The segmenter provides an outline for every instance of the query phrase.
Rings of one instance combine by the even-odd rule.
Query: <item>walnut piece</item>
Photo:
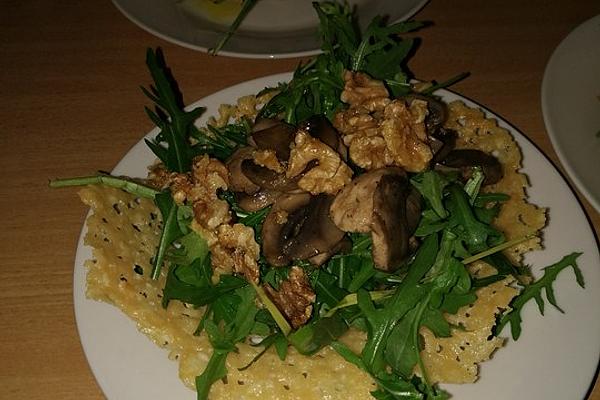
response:
[[[282,282],[278,290],[273,289],[270,285],[265,285],[264,288],[268,295],[278,308],[286,317],[295,329],[303,325],[309,320],[311,316],[316,295],[313,291],[302,268],[294,266],[290,270],[288,278]]]
[[[286,177],[291,178],[296,177],[302,173],[310,163],[316,161],[317,165],[311,168],[298,182],[298,186],[302,189],[316,195],[320,193],[335,194],[351,181],[352,175],[352,171],[342,160],[339,154],[327,145],[300,129],[296,134],[293,146],[291,150]]]
[[[190,173],[172,173],[167,171],[162,164],[158,164],[151,168],[150,181],[154,186],[161,188],[170,188],[176,203],[191,205],[195,217],[190,227],[207,241],[211,254],[211,264],[217,275],[223,273],[237,273],[245,276],[247,280],[258,282],[259,274],[259,268],[257,263],[260,253],[260,247],[255,241],[254,230],[241,224],[231,224],[232,218],[228,203],[224,200],[219,199],[217,194],[218,190],[227,190],[229,183],[229,173],[225,165],[219,161],[205,155],[194,158]]]
[[[217,241],[211,248],[211,262],[220,273],[229,273],[234,272],[238,274],[244,275],[247,280],[258,283],[259,277],[259,267],[257,263],[260,253],[260,246],[256,243],[253,229],[242,224],[237,223],[233,225],[223,224],[216,229]]]
[[[424,122],[428,112],[426,102],[415,100],[409,106],[401,99],[391,100],[382,82],[374,80],[361,73],[346,72],[344,77],[345,81],[345,88],[340,98],[349,104],[349,108],[336,114],[333,124],[343,136],[344,143],[349,147],[349,157],[359,166],[369,170],[386,166],[399,166],[411,172],[418,172],[426,169],[433,155],[429,146]]]

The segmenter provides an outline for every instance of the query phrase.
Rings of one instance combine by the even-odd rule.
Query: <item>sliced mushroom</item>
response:
[[[444,124],[447,118],[447,109],[446,104],[434,97],[415,93],[405,96],[404,99],[410,104],[414,100],[421,100],[427,102],[427,106],[429,112],[425,120],[426,127],[429,133],[435,131]]]
[[[373,243],[372,249],[375,266],[379,269],[391,271],[398,267],[409,254],[409,238],[418,224],[421,210],[419,193],[411,187],[405,173],[401,168],[389,167],[370,171],[356,178],[339,193],[330,208],[332,219],[339,228],[347,232],[371,232]]]
[[[321,115],[316,115],[300,123],[299,128],[303,130],[315,138],[318,139],[337,152],[345,160],[347,161],[348,151],[341,137],[328,119]]]
[[[250,212],[254,212],[262,209],[274,203],[277,198],[280,194],[280,192],[273,191],[265,189],[261,189],[253,194],[240,193],[236,193],[236,198],[240,207],[245,211]]]
[[[293,228],[294,236],[286,245],[284,252],[288,254],[292,259],[299,260],[307,260],[318,255],[331,254],[331,250],[342,241],[345,233],[336,226],[331,220],[329,216],[329,208],[335,197],[321,194],[312,198],[308,205],[302,212],[303,216],[300,223]]]
[[[260,188],[287,193],[294,192],[299,190],[297,184],[298,180],[302,178],[302,174],[296,177],[290,178],[286,177],[285,173],[278,173],[266,167],[255,164],[253,160],[246,159],[241,162],[241,171],[249,180]]]
[[[310,201],[311,195],[307,193],[300,194],[285,194],[279,197],[264,221],[262,231],[262,245],[263,253],[268,263],[274,266],[284,266],[289,264],[291,260],[289,256],[283,252],[289,237],[293,220],[298,218]],[[295,218],[293,213],[297,213]]]
[[[337,228],[329,217],[329,209],[334,196],[321,195],[313,197],[306,193],[290,195],[283,195],[278,198],[263,224],[262,238],[263,242],[263,253],[270,264],[276,266],[288,265],[292,260],[308,260],[319,265],[324,262],[338,249],[344,237],[344,232]]]
[[[460,169],[464,178],[465,179],[469,179],[471,175],[473,167],[477,166],[481,167],[485,176],[483,185],[488,185],[496,183],[503,177],[502,165],[500,163],[495,157],[482,151],[474,149],[460,149],[449,152],[445,158],[440,162],[443,166],[451,168]]]
[[[371,228],[373,204],[373,195],[380,181],[383,176],[392,174],[405,176],[405,172],[401,168],[393,167],[388,167],[370,171],[359,176],[351,181],[336,197],[330,209],[332,219],[339,228],[347,232],[360,232],[365,233],[370,232]]]
[[[242,171],[242,163],[247,160],[253,160],[253,150],[251,147],[243,147],[235,151],[227,161],[226,165],[229,172],[229,188],[236,192],[242,192],[248,194],[256,193],[260,188],[257,184],[253,183]]]
[[[251,138],[251,142],[259,149],[268,150],[266,149],[274,150],[277,158],[281,162],[287,162],[290,152],[290,145],[293,141],[296,128],[282,121],[276,120],[264,120],[264,119],[256,123],[255,127],[265,127],[264,129],[258,130],[252,133]]]
[[[442,161],[455,147],[457,137],[457,133],[453,130],[440,127],[433,133],[429,135],[429,140],[430,146],[434,155],[431,161],[430,165],[434,166],[438,163]]]
[[[392,271],[398,267],[408,254],[409,237],[406,204],[409,190],[407,178],[401,176],[388,174],[381,177],[373,196],[373,214],[371,228],[373,261],[377,268],[387,271]]]

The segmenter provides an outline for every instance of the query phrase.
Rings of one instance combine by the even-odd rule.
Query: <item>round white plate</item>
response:
[[[219,53],[221,55],[251,58],[283,58],[307,56],[319,53],[320,45],[318,37],[318,17],[312,6],[312,0],[259,0],[244,20],[236,33]],[[198,4],[199,0],[112,0],[117,8],[129,19],[143,29],[163,39],[195,50],[206,51],[216,45],[228,27],[229,21],[218,21],[213,17],[207,17],[207,13]],[[350,4],[356,5],[361,26],[365,26],[376,15],[387,15],[391,21],[408,19],[426,4],[428,0],[350,0]]]
[[[594,207],[600,212],[600,135],[600,113],[600,14],[582,24],[570,33],[558,46],[551,57],[546,68],[542,85],[542,107],[546,128],[556,151],[569,176]]]
[[[489,115],[498,119],[501,125],[511,131],[521,147],[524,157],[524,169],[533,185],[529,192],[532,202],[550,209],[549,225],[544,232],[545,250],[532,253],[525,260],[534,266],[534,271],[539,277],[542,268],[555,262],[572,251],[583,251],[579,263],[586,281],[586,290],[577,286],[571,270],[564,270],[555,283],[556,295],[559,305],[567,312],[563,315],[547,303],[545,318],[540,316],[534,304],[528,304],[524,311],[523,334],[517,342],[508,341],[506,347],[495,354],[493,361],[483,363],[480,380],[474,385],[444,385],[458,400],[494,400],[517,399],[572,400],[583,399],[595,374],[600,352],[600,319],[597,312],[600,307],[600,259],[594,235],[578,201],[562,177],[539,150],[513,127],[488,111]],[[109,400],[195,399],[195,393],[185,388],[178,378],[176,362],[167,360],[167,353],[137,331],[134,323],[124,316],[117,308],[85,298],[85,277],[84,260],[91,258],[91,250],[83,244],[83,230],[78,245],[74,274],[74,300],[77,323],[84,350],[96,379]],[[207,111],[199,122],[204,124],[207,116],[215,113],[219,104],[234,102],[239,96],[255,93],[263,88],[291,79],[291,74],[280,74],[238,84],[200,100],[197,104],[207,107]],[[154,157],[142,140],[125,155],[112,173],[143,178]],[[447,101],[461,99],[471,106],[477,104],[448,91],[439,91]],[[158,130],[153,130],[145,137],[154,137]],[[507,328],[503,334],[509,336]]]

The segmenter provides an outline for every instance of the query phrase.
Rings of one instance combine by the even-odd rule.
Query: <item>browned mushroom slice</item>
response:
[[[277,197],[282,193],[265,189],[262,189],[253,194],[236,193],[236,198],[240,207],[245,211],[250,212],[254,212],[262,209],[274,203]]]
[[[373,195],[373,215],[371,227],[372,237],[372,253],[375,266],[379,269],[387,271],[392,271],[400,266],[401,262],[407,257],[409,248],[409,236],[406,204],[409,190],[407,178],[396,175],[384,175],[380,180]]]
[[[236,192],[243,192],[247,194],[252,194],[259,191],[260,187],[247,178],[242,169],[242,162],[253,159],[253,149],[250,147],[243,147],[235,151],[227,161],[226,164],[229,174],[229,188]]]
[[[430,165],[433,166],[438,163],[442,161],[455,147],[457,137],[457,133],[453,130],[440,127],[433,133],[429,135],[429,143],[431,148],[434,155],[431,161]]]
[[[292,178],[287,178],[285,173],[278,173],[268,168],[256,164],[251,160],[243,160],[241,164],[241,171],[250,181],[261,188],[276,191],[289,193],[290,192],[294,192],[299,190],[297,184],[298,180],[302,178],[302,175]]]
[[[311,196],[306,192],[301,194],[285,194],[280,196],[263,222],[262,235],[262,245],[263,253],[268,263],[274,266],[284,266],[289,264],[291,260],[287,254],[284,254],[284,248],[289,238],[290,232],[290,219],[294,219],[294,213],[303,210],[310,201]]]
[[[370,231],[371,227],[373,204],[373,194],[383,176],[392,174],[401,176],[405,176],[405,172],[401,168],[393,167],[387,167],[373,170],[363,174],[352,180],[336,197],[330,209],[331,217],[334,223],[342,230],[348,232],[360,232],[365,233]]]
[[[426,127],[429,132],[434,132],[445,123],[448,114],[446,104],[434,97],[415,93],[403,97],[410,106],[413,100],[419,100],[427,102],[428,114],[425,120]]]
[[[338,194],[330,209],[332,219],[339,228],[347,232],[371,232],[373,243],[373,257],[375,265],[378,269],[391,271],[398,267],[409,254],[409,239],[419,222],[421,209],[421,199],[417,191],[411,188],[405,173],[401,168],[389,167],[371,171],[364,174],[355,179]]]
[[[294,233],[284,247],[284,251],[291,259],[298,260],[307,260],[313,258],[314,261],[321,264],[333,254],[333,251],[342,240],[344,236],[344,232],[337,227],[331,220],[329,216],[329,209],[334,197],[322,194],[312,197],[310,203],[302,210],[298,212],[302,215],[298,218],[291,218],[295,225],[290,227]],[[314,258],[320,255],[326,256]]]
[[[324,262],[332,255],[334,250],[340,249],[341,243],[344,237],[344,232],[337,228],[329,218],[329,208],[333,198],[332,196],[321,195],[313,197],[306,193],[290,195],[286,194],[280,196],[265,219],[262,232],[263,248],[263,253],[270,264],[274,266],[282,266],[287,265],[293,260],[310,260],[317,265]]]
[[[257,126],[266,126],[266,128],[253,132],[251,136],[251,142],[256,145],[257,148],[267,150],[267,149],[274,150],[277,158],[281,162],[287,162],[290,154],[290,145],[293,141],[296,128],[282,121],[276,120],[262,120],[257,123]]]
[[[347,160],[348,151],[336,129],[333,126],[327,118],[321,115],[316,115],[300,123],[299,128],[303,130],[315,138],[319,140],[337,152],[345,160]]]
[[[493,156],[482,151],[474,149],[461,149],[452,151],[440,162],[443,166],[462,170],[463,178],[467,179],[471,176],[472,168],[479,165],[482,169],[485,176],[483,185],[487,185],[497,183],[503,176],[502,166],[498,160]]]

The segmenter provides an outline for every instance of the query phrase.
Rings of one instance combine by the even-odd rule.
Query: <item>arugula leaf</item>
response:
[[[351,65],[351,56],[355,51],[360,41],[360,30],[355,16],[350,7],[347,3],[343,4],[335,2],[312,2],[313,6],[319,18],[320,23],[319,27],[319,31],[321,38],[321,49],[327,54],[338,60],[345,66]]]
[[[325,55],[321,54],[307,64],[299,66],[294,73],[293,79],[289,83],[280,85],[280,92],[269,101],[261,110],[259,117],[273,118],[282,115],[284,120],[290,124],[295,125],[315,115],[324,115],[331,119],[336,111],[342,106],[340,96],[344,86],[342,75],[344,68],[342,63]]]
[[[510,323],[512,336],[515,341],[520,337],[522,320],[521,316],[521,312],[523,308],[532,298],[536,303],[541,314],[544,315],[544,300],[541,292],[545,290],[547,301],[561,312],[564,311],[558,306],[552,285],[561,271],[569,267],[573,269],[577,282],[580,287],[584,288],[584,279],[582,273],[577,264],[576,260],[582,253],[574,252],[564,257],[556,263],[544,268],[544,275],[540,279],[529,285],[516,297],[511,301],[510,305],[511,311],[501,315],[493,331],[496,336],[500,334],[505,325]]]
[[[172,197],[170,192],[168,190],[155,195],[155,203],[161,212],[162,218],[162,227],[157,252],[153,259],[153,267],[151,277],[155,280],[159,278],[165,255],[168,249],[174,241],[183,236],[183,234],[178,223],[177,216],[178,206]]]
[[[443,204],[444,188],[451,182],[446,176],[433,170],[429,170],[422,173],[420,173],[412,177],[410,181],[413,186],[419,191],[436,214],[439,219],[443,219],[447,217],[448,213]]]
[[[264,338],[258,345],[264,347],[249,363],[242,367],[238,368],[239,371],[244,371],[251,367],[255,363],[272,347],[275,346],[280,360],[285,360],[287,352],[288,343],[286,337],[280,332],[278,332]]]
[[[411,380],[406,380],[395,374],[391,374],[386,372],[378,375],[376,379],[379,389],[370,393],[373,397],[379,400],[446,400],[450,396],[445,392],[427,388],[419,377],[415,376]]]
[[[195,382],[198,400],[207,400],[210,388],[215,382],[226,377],[227,373],[226,362],[228,352],[214,348],[211,356],[202,374],[196,377]],[[217,334],[218,330],[213,330],[213,335]],[[207,326],[213,326],[209,325],[207,320]]]
[[[189,138],[194,125],[194,121],[204,112],[205,108],[198,107],[188,111],[184,110],[182,97],[176,82],[165,62],[164,56],[160,48],[155,51],[147,49],[146,63],[154,82],[148,89],[142,88],[144,94],[155,103],[155,112],[146,107],[146,112],[151,119],[161,130],[154,140],[146,140],[147,145],[164,164],[169,171],[180,172],[186,172],[190,170],[193,157],[198,154],[197,148],[191,145]]]
[[[424,24],[416,22],[404,22],[387,26],[383,19],[377,18],[368,26],[363,36],[358,27],[355,16],[347,4],[343,5],[333,2],[312,3],[320,19],[321,48],[324,52],[308,63],[297,68],[291,82],[279,85],[279,93],[264,106],[259,115],[265,117],[274,117],[282,115],[285,121],[294,125],[314,115],[324,115],[331,119],[336,111],[343,106],[340,96],[344,86],[343,76],[344,70],[361,71],[386,82],[394,96],[410,91],[407,75],[402,64],[415,44],[412,40],[402,40],[397,34],[417,29]]]
[[[356,366],[362,370],[367,371],[366,367],[363,362],[361,357],[349,348],[348,346],[341,342],[337,341],[334,341],[330,343],[331,348],[333,349],[348,362],[349,362]]]
[[[199,130],[194,124],[206,109],[202,107],[198,107],[185,111],[181,93],[166,63],[162,52],[160,48],[155,51],[151,49],[147,50],[146,62],[154,82],[148,89],[141,88],[145,95],[155,103],[154,110],[145,108],[147,114],[160,130],[159,134],[152,140],[145,140],[147,144],[154,153],[164,164],[169,171],[182,173],[190,170],[193,158],[198,155],[207,154],[224,161],[240,146],[246,144],[246,138],[250,128],[249,122],[244,120],[236,124],[231,124],[218,128],[208,125],[206,129]],[[191,138],[195,139],[192,145]]]
[[[418,306],[409,311],[392,329],[385,347],[385,357],[386,361],[393,369],[397,373],[404,377],[411,377],[414,366],[420,359],[419,353],[420,348],[419,344],[418,329],[421,324],[421,319],[427,306],[427,302],[421,302]]]
[[[344,320],[337,314],[330,317],[319,318],[299,328],[288,336],[288,340],[296,349],[301,354],[306,355],[310,355],[314,354],[322,348],[336,340],[348,330],[348,326]]]
[[[465,184],[463,189],[468,196],[470,200],[470,204],[473,205],[475,201],[478,196],[479,192],[485,178],[482,168],[480,166],[476,166],[472,168],[472,175]]]
[[[371,301],[368,293],[362,289],[357,292],[359,307],[364,314],[368,323],[368,337],[362,352],[362,356],[366,366],[375,375],[385,368],[384,351],[389,336],[396,323],[418,303],[425,295],[424,287],[417,285],[434,263],[438,247],[437,235],[431,235],[424,240],[409,268],[409,272],[403,282],[399,285],[394,294],[384,305],[382,309],[376,309]]]
[[[209,339],[213,347],[213,352],[209,361],[205,369],[201,375],[196,378],[196,387],[198,400],[204,400],[208,399],[208,395],[212,384],[218,380],[223,378],[227,375],[226,362],[227,355],[231,352],[236,350],[236,343],[240,342],[245,339],[251,330],[258,310],[254,302],[255,298],[255,293],[251,286],[245,286],[236,290],[235,295],[239,300],[234,318],[221,327],[211,320],[207,320],[205,324],[205,329],[208,334]]]
[[[227,159],[240,147],[247,146],[247,138],[251,130],[251,123],[245,118],[237,123],[231,123],[220,127],[216,127],[208,124],[205,129],[197,129],[194,125],[190,132],[190,136],[194,139],[196,143],[193,147],[198,154],[207,154],[222,161]]]
[[[179,246],[179,247],[168,254],[167,257],[171,262],[182,265],[189,265],[195,260],[199,258],[203,260],[209,256],[209,251],[208,244],[204,238],[194,231],[191,231],[177,241]]]
[[[177,273],[179,266],[171,266],[163,291],[163,306],[166,307],[171,300],[178,300],[199,307],[212,303],[220,297],[239,288],[247,286],[247,282],[245,280],[232,275],[221,275],[220,280],[216,285],[197,286],[195,281],[194,284],[186,282],[180,279]],[[190,268],[204,268],[202,260],[196,260]]]
[[[496,229],[477,220],[472,210],[468,196],[462,188],[457,184],[450,184],[448,190],[449,195],[448,202],[448,208],[450,211],[450,225],[453,231],[466,246],[471,253],[475,253],[483,251],[490,247],[498,244],[504,241],[504,236]]]
[[[361,42],[355,50],[352,59],[351,69],[354,71],[363,71],[368,73],[375,78],[381,80],[393,77],[398,73],[402,71],[401,63],[407,56],[414,44],[412,39],[401,39],[400,34],[416,30],[426,25],[421,22],[410,21],[406,22],[399,22],[391,25],[387,25],[384,18],[380,16],[376,16],[370,23],[361,38]]]

